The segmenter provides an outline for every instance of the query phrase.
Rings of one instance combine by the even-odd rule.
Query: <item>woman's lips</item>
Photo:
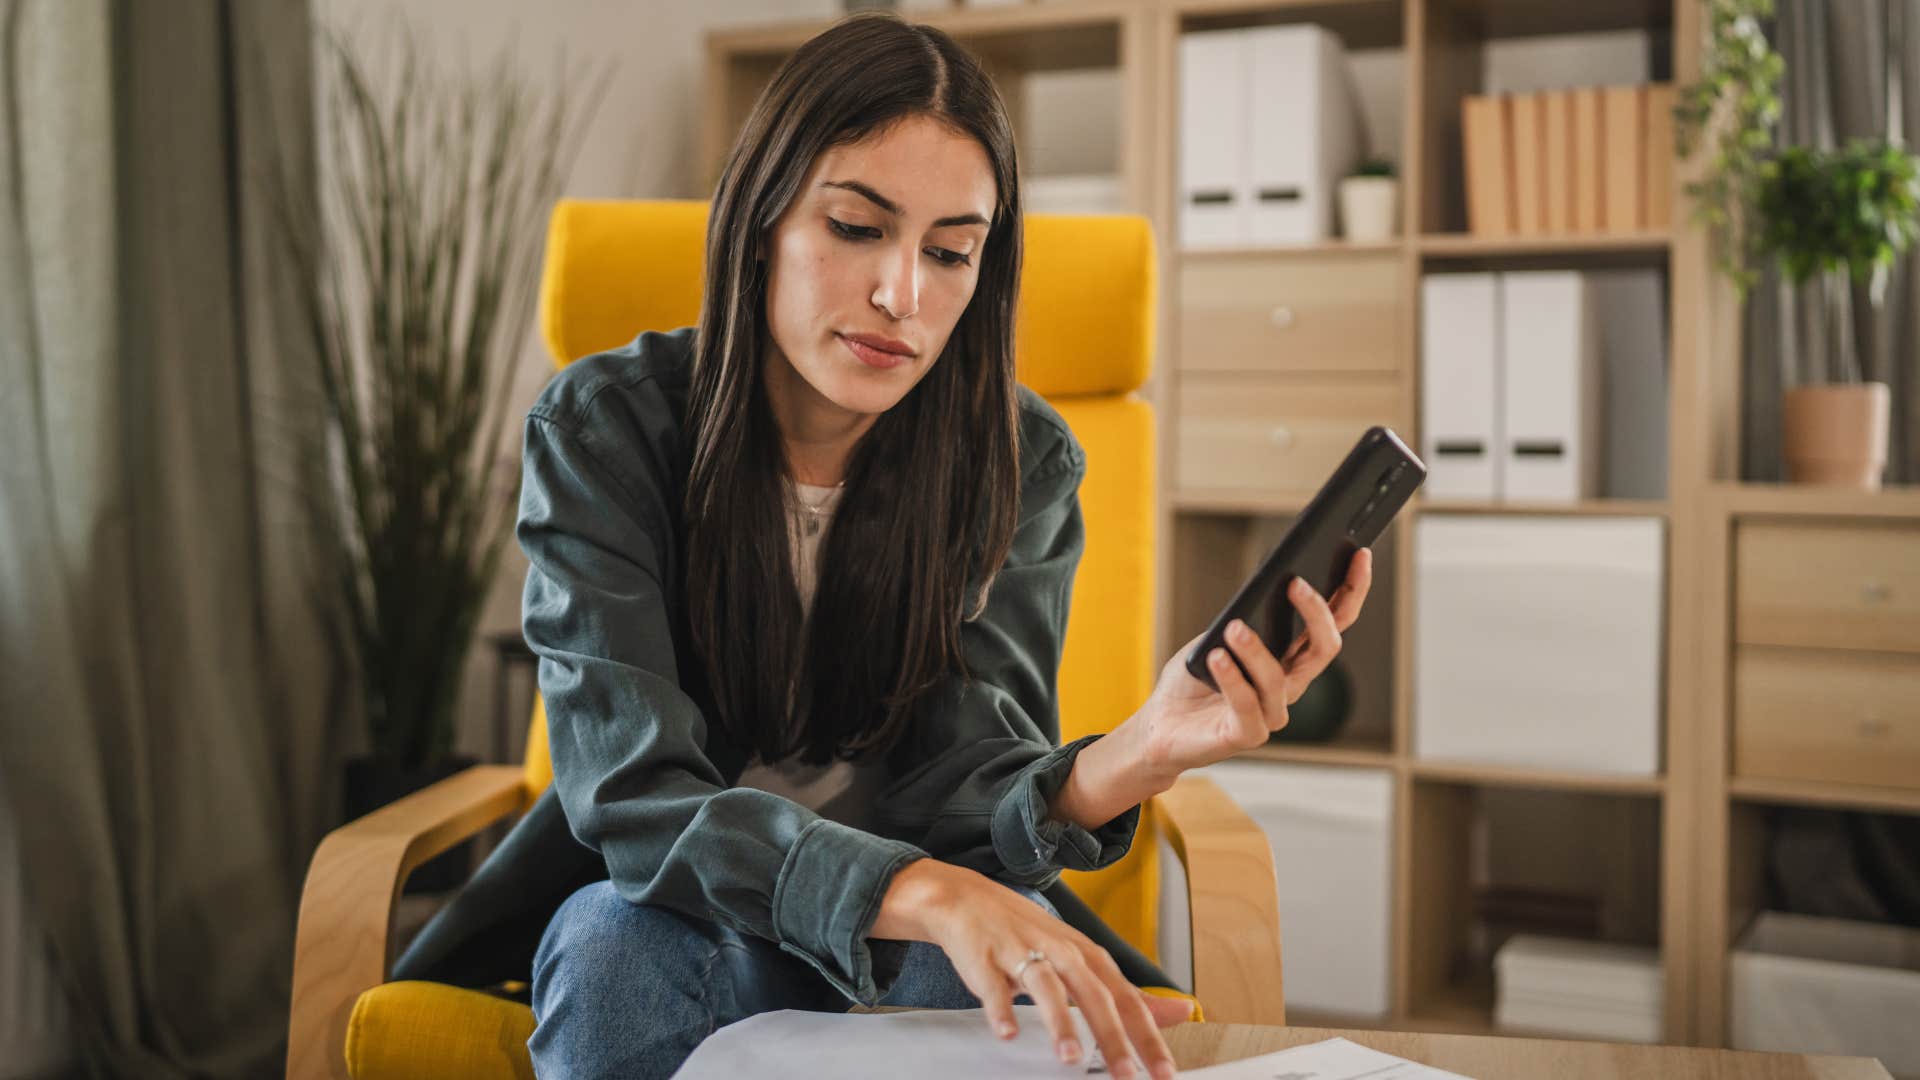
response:
[[[868,366],[879,369],[889,369],[905,363],[912,358],[903,354],[878,350],[843,336],[839,338],[854,356]]]

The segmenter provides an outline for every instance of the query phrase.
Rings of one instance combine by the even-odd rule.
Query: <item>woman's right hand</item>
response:
[[[1155,1077],[1173,1077],[1176,1068],[1158,1027],[1187,1019],[1191,1009],[1187,1002],[1153,997],[1130,985],[1106,950],[1032,901],[979,873],[927,857],[907,864],[893,877],[868,936],[875,938],[929,942],[940,947],[981,1004],[998,1037],[1009,1040],[1018,1032],[1012,1005],[1015,995],[1026,992],[1041,1011],[1062,1062],[1079,1062],[1082,1051],[1068,1005],[1077,1003],[1112,1075],[1123,1080],[1135,1075],[1135,1054]],[[1033,950],[1047,958],[1025,965],[1017,981],[1013,975]]]

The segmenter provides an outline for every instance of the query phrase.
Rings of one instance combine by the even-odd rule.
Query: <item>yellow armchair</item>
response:
[[[1109,729],[1145,701],[1159,669],[1152,647],[1155,489],[1153,414],[1135,392],[1148,375],[1154,336],[1155,266],[1152,230],[1139,216],[1034,216],[1028,218],[1016,353],[1020,380],[1047,398],[1073,429],[1089,459],[1081,496],[1088,537],[1073,593],[1059,684],[1062,740]],[[405,878],[418,865],[491,824],[525,812],[551,781],[544,713],[536,706],[523,765],[477,766],[337,829],[315,851],[303,895],[297,936],[288,1065],[289,1078],[532,1077],[525,1043],[534,1026],[530,1009],[500,995],[424,982],[391,982],[393,911]],[[1277,901],[1270,850],[1264,835],[1213,783],[1191,775],[1148,805],[1132,853],[1104,872],[1067,875],[1074,890],[1117,933],[1149,957],[1155,956],[1159,887],[1156,838],[1165,837],[1187,872],[1195,994],[1210,1021],[1284,1023]],[[704,201],[561,201],[552,217],[542,289],[543,333],[557,364],[623,343],[645,329],[669,329],[697,322],[707,211]]]

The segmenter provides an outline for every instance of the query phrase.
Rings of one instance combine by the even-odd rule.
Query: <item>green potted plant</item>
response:
[[[1337,194],[1344,236],[1351,242],[1382,242],[1390,240],[1397,234],[1399,193],[1395,167],[1390,160],[1378,156],[1365,159],[1337,184]]]
[[[1886,384],[1864,380],[1863,366],[1850,344],[1840,299],[1854,282],[1866,283],[1872,304],[1881,304],[1890,266],[1913,242],[1920,220],[1915,158],[1893,139],[1859,140],[1834,150],[1793,147],[1775,150],[1774,128],[1780,116],[1778,85],[1785,66],[1765,34],[1774,0],[1702,0],[1708,26],[1697,80],[1682,91],[1675,109],[1676,152],[1683,158],[1712,141],[1697,177],[1687,184],[1695,221],[1710,230],[1716,263],[1742,295],[1758,281],[1758,267],[1770,261],[1794,284],[1819,280],[1825,301],[1829,369],[1798,386],[1789,372],[1782,402],[1783,454],[1791,481],[1878,488],[1887,457],[1890,393]],[[1890,96],[1899,93],[1897,46],[1886,63]]]
[[[504,54],[484,74],[430,72],[411,33],[385,33],[392,64],[378,79],[338,34],[325,33],[315,57],[320,110],[318,208],[298,208],[284,172],[274,176],[278,231],[295,272],[325,409],[325,446],[316,448],[303,481],[322,551],[318,580],[333,602],[337,646],[347,659],[366,727],[370,752],[346,763],[345,802],[349,820],[475,763],[454,753],[455,706],[466,656],[514,514],[517,473],[496,463],[515,366],[527,341],[545,222],[579,142],[580,122],[566,89],[547,95],[532,88]],[[457,885],[468,869],[470,843],[424,866],[409,880],[408,891],[435,891]]]
[[[1785,277],[1796,284],[1819,280],[1823,291],[1830,366],[1824,383],[1788,387],[1782,403],[1783,455],[1791,481],[1878,489],[1887,460],[1891,398],[1888,384],[1867,380],[1845,324],[1848,308],[1839,301],[1852,282],[1867,285],[1871,304],[1881,306],[1890,268],[1920,232],[1920,162],[1902,148],[1879,140],[1858,140],[1834,151],[1788,147],[1763,168],[1756,204],[1757,251],[1776,262]]]

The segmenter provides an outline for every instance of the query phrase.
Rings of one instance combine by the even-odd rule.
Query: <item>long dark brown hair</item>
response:
[[[777,71],[745,122],[716,185],[706,239],[707,269],[688,404],[691,465],[685,505],[687,617],[722,731],[737,745],[770,762],[798,752],[809,763],[857,757],[892,746],[909,726],[915,703],[947,674],[967,675],[960,638],[963,621],[977,618],[1011,545],[1018,509],[1019,453],[1013,336],[1023,234],[1012,131],[1003,102],[979,63],[944,32],[885,13],[851,15],[803,44]],[[858,142],[919,115],[979,141],[994,171],[998,196],[973,295],[937,361],[911,392],[872,425],[852,453],[838,509],[822,542],[819,581],[806,625],[790,563],[783,482],[789,468],[759,372],[770,345],[762,241],[796,197],[818,154],[831,147]]]

